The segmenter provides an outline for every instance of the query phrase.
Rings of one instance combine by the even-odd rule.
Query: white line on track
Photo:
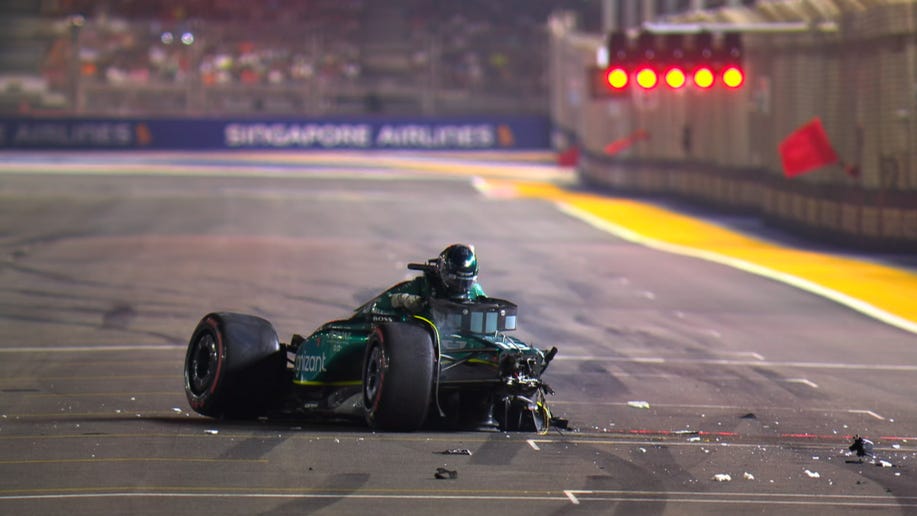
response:
[[[353,494],[331,493],[243,493],[221,492],[138,492],[116,493],[65,493],[22,495],[0,495],[0,501],[25,500],[91,499],[96,498],[188,498],[227,499],[357,499],[382,500],[470,500],[493,501],[568,501],[567,496],[485,495],[477,495],[397,494]]]
[[[586,355],[573,356],[567,355],[557,356],[554,360],[559,362],[568,361],[610,362],[631,363],[684,364],[730,366],[744,366],[787,367],[809,369],[855,370],[874,371],[905,372],[917,372],[917,365],[907,364],[866,364],[858,363],[854,364],[831,362],[791,362],[747,360],[709,359],[677,358],[645,357],[617,357]]]
[[[801,411],[827,413],[843,412],[855,414],[863,414],[868,415],[879,420],[885,420],[886,418],[871,410],[859,409],[830,408],[820,407],[781,407],[764,407],[761,409],[770,412],[776,412],[788,410],[795,412]],[[708,410],[740,410],[748,408],[743,406],[733,405],[697,404],[671,403],[652,403],[652,407],[667,407],[684,408]],[[587,402],[575,401],[553,400],[551,405],[572,406],[606,406],[610,407],[617,406],[628,406],[628,402],[613,402],[591,401]],[[536,439],[531,441],[537,443],[546,441]]]
[[[70,352],[74,353],[93,352],[130,351],[168,351],[173,352],[180,351],[184,351],[185,347],[162,345],[102,345],[98,346],[26,346],[18,347],[0,348],[0,353],[66,353]]]
[[[349,500],[431,500],[447,501],[451,500],[555,502],[564,501],[578,506],[585,502],[604,502],[611,501],[641,503],[672,503],[764,505],[793,505],[819,507],[833,506],[883,508],[908,508],[917,507],[917,498],[874,495],[848,495],[779,493],[677,492],[578,490],[563,490],[563,496],[520,495],[426,494],[289,493],[278,493],[184,492],[75,493],[59,493],[20,495],[0,495],[0,501],[124,498],[195,498],[218,499],[326,499]]]
[[[645,364],[662,364],[666,362],[666,359],[657,357],[634,357],[627,359],[629,362]]]
[[[759,361],[764,361],[766,357],[756,352],[721,352],[725,354],[730,354],[740,356],[747,356],[755,359]]]
[[[666,440],[664,443],[658,440],[607,439],[596,438],[592,439],[585,438],[556,440],[548,439],[533,439],[538,443],[547,446],[553,445],[562,446],[579,445],[601,447],[618,447],[631,448],[643,446],[648,447],[666,446],[664,447],[696,448],[707,450],[715,448],[750,449],[764,449],[776,445],[762,442],[754,443],[716,442],[691,441],[696,435],[686,434],[682,437],[687,440]],[[794,448],[805,449],[813,451],[822,451],[837,450],[838,446],[832,443],[803,440],[799,440],[794,444]],[[888,452],[901,451],[900,447],[896,449],[890,445],[875,449]],[[907,441],[905,437],[883,437],[890,441]],[[678,438],[677,434],[668,436]],[[576,494],[580,491],[572,491]],[[913,498],[917,503],[917,497]]]
[[[573,504],[577,505],[580,503],[576,496],[575,497],[574,491],[569,490],[565,490],[564,493]],[[584,491],[576,491],[579,492],[585,493]]]
[[[664,252],[697,258],[727,266],[784,283],[831,300],[887,324],[911,333],[917,334],[917,323],[883,310],[869,303],[805,279],[749,262],[714,252],[670,243],[647,237],[629,229],[598,217],[586,211],[558,201],[557,206],[560,211],[589,224],[594,227],[612,234],[622,239]]]
[[[556,441],[549,439],[537,439],[536,442],[545,445],[555,444],[562,445],[591,445],[612,447],[617,446],[631,447],[638,446],[658,446],[662,444],[658,441],[648,440],[641,441],[626,439],[569,439]],[[664,446],[692,448],[708,448],[717,447],[740,448],[749,448],[754,449],[761,448],[763,444],[755,443],[719,443],[684,441],[665,441]],[[837,448],[836,446],[824,445],[818,445],[813,443],[812,447],[831,449]],[[685,434],[685,439],[693,436],[689,434]]]
[[[817,384],[807,379],[803,378],[792,378],[790,379],[786,379],[785,382],[792,383],[797,383],[806,385],[814,389],[818,388]]]
[[[710,354],[719,355],[753,358],[760,361],[764,361],[765,357],[759,353],[752,351],[738,351],[716,350],[710,350]],[[616,352],[620,355],[626,355],[630,356],[647,354],[651,351],[641,347],[616,347]]]
[[[713,493],[693,492],[674,492],[590,490],[569,490],[564,492],[576,504],[595,501],[605,502],[610,501],[629,502],[692,503],[727,504],[784,505],[867,507],[917,507],[917,498],[913,497],[896,498],[891,496],[871,495],[840,495],[808,493],[804,494],[790,493],[717,492]]]
[[[0,163],[0,174],[39,174],[52,176],[61,175],[128,176],[143,176],[147,175],[181,177],[228,177],[261,178],[320,179],[330,178],[339,179],[375,179],[384,180],[415,179],[422,176],[420,172],[411,173],[384,168],[354,167],[274,166],[263,164],[244,164],[229,167],[222,165],[190,164],[132,163],[113,164],[102,163]]]
[[[856,410],[849,410],[848,413],[864,414],[868,415],[876,419],[885,421],[884,417],[871,410],[866,410],[858,409]]]

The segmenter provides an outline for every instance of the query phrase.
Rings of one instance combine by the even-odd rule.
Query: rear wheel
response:
[[[419,429],[426,419],[431,400],[435,357],[430,333],[424,328],[416,325],[400,323],[391,323],[377,327],[369,339],[364,362],[363,379],[363,402],[366,421],[371,427],[391,431],[413,431]]]
[[[269,322],[261,318],[249,315],[230,313],[212,313],[204,317],[194,330],[187,349],[184,370],[186,396],[193,410],[201,414],[212,417],[250,418],[263,414],[268,406],[277,399],[283,385],[285,360],[276,332]]]

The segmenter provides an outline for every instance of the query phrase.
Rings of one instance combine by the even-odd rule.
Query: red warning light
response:
[[[628,85],[629,79],[627,72],[624,68],[616,67],[608,70],[606,77],[607,84],[612,88],[616,90],[620,90],[624,88]]]
[[[694,71],[693,76],[693,81],[696,86],[703,89],[708,89],[714,84],[714,75],[711,69],[706,67],[701,67]]]
[[[740,87],[744,82],[744,74],[741,69],[735,66],[730,66],[723,71],[722,76],[723,82],[727,87],[735,89]]]
[[[658,83],[658,75],[654,69],[647,67],[643,67],[638,70],[635,76],[637,84],[642,88],[648,90],[654,88]]]
[[[664,78],[665,83],[672,89],[678,89],[684,86],[687,80],[685,73],[681,68],[673,67],[665,71]]]

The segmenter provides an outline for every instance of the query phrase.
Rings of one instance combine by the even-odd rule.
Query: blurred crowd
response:
[[[43,16],[57,20],[62,27],[49,49],[41,69],[51,89],[67,90],[76,73],[81,83],[117,86],[195,85],[202,88],[246,86],[319,87],[328,92],[355,85],[368,89],[374,80],[400,80],[402,84],[452,90],[520,95],[546,95],[547,19],[552,9],[563,8],[583,11],[583,18],[592,19],[588,9],[597,9],[598,0],[464,0],[455,3],[432,0],[400,0],[383,4],[369,0],[109,0],[48,0],[43,3]]]
[[[360,18],[364,0],[317,0],[241,2],[236,0],[165,1],[161,2],[129,1],[107,3],[73,0],[60,0],[54,13],[73,25],[79,36],[64,33],[52,45],[44,65],[45,74],[55,82],[68,80],[68,64],[77,45],[81,79],[100,81],[112,84],[137,84],[182,82],[198,76],[204,85],[237,83],[246,85],[278,83],[306,79],[319,74],[335,77],[353,76],[358,67]],[[75,12],[83,17],[79,21],[71,18]]]

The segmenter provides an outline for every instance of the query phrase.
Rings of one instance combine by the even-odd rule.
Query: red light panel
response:
[[[639,86],[644,89],[653,89],[658,83],[658,76],[654,69],[647,67],[645,67],[638,70],[636,74],[636,81]]]
[[[734,65],[724,70],[722,76],[723,81],[726,86],[733,89],[741,87],[744,82],[744,74],[742,70]]]
[[[687,80],[686,76],[683,70],[676,67],[667,69],[663,77],[665,82],[671,89],[678,89],[684,86]]]
[[[694,71],[693,76],[693,81],[696,86],[703,89],[708,89],[714,84],[714,75],[711,69],[706,67],[701,67]]]
[[[606,82],[612,89],[619,90],[625,88],[629,82],[629,78],[627,72],[622,68],[617,67],[609,70],[606,75]]]

